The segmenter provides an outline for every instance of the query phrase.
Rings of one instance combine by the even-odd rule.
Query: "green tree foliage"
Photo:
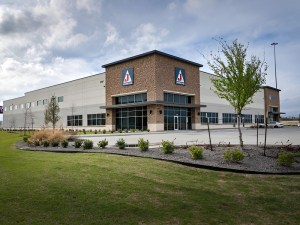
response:
[[[212,61],[208,60],[208,64],[209,66],[216,76],[211,79],[214,86],[214,91],[219,97],[228,101],[234,108],[237,114],[237,119],[240,144],[242,148],[243,144],[242,134],[240,126],[240,119],[245,106],[253,102],[253,95],[260,89],[261,85],[265,83],[265,79],[267,68],[266,62],[261,60],[255,56],[251,56],[249,61],[246,60],[248,46],[244,46],[243,44],[239,43],[237,39],[230,44],[221,39],[217,39],[217,40],[221,46],[221,50],[222,56],[211,53]]]
[[[56,100],[56,97],[54,96],[52,96],[50,101],[45,111],[44,116],[45,123],[46,125],[50,123],[52,123],[53,130],[55,129],[56,125],[56,124],[60,119],[59,113],[60,111],[59,106]]]

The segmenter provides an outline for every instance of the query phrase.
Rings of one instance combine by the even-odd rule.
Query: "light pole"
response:
[[[276,67],[276,59],[275,46],[279,44],[274,42],[270,45],[273,45],[274,47],[274,56],[275,70],[275,76],[276,88],[277,90],[277,80]]]

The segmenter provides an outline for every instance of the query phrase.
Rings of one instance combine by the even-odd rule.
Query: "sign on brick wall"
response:
[[[129,68],[122,70],[122,84],[123,86],[132,85],[134,82],[134,72],[133,68]]]
[[[180,85],[185,85],[186,78],[185,75],[185,70],[181,68],[175,68],[175,84]]]

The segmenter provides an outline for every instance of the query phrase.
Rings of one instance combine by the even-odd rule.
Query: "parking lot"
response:
[[[83,138],[92,140],[95,144],[99,141],[105,138],[108,140],[110,146],[114,145],[119,138],[124,138],[127,144],[137,144],[139,138],[149,139],[150,144],[154,145],[158,145],[162,140],[166,140],[173,141],[175,145],[183,145],[196,143],[201,144],[208,144],[209,142],[208,134],[207,130],[198,130],[196,131],[176,131],[156,132],[124,133],[118,133],[107,135],[89,135],[83,136]],[[283,128],[276,128],[267,130],[267,145],[285,145],[287,144],[300,145],[300,127],[285,127]],[[213,144],[224,143],[239,144],[238,131],[235,127],[230,129],[215,129],[211,130],[211,138]],[[242,128],[243,138],[245,145],[252,144],[256,145],[257,139],[257,130],[252,128]],[[264,140],[265,128],[258,128],[258,141],[260,145],[264,144]]]

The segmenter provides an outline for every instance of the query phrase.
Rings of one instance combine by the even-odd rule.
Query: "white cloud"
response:
[[[172,3],[169,3],[167,7],[170,11],[174,11],[177,7],[177,4],[174,2],[170,2]]]
[[[290,0],[288,5],[278,0],[252,1],[181,0],[163,1],[156,0],[151,4],[146,0],[132,1],[128,0],[120,1],[86,0],[27,0],[2,0],[0,7],[0,81],[5,90],[0,89],[0,98],[11,98],[23,95],[26,91],[73,79],[103,70],[100,65],[150,50],[157,49],[204,64],[203,70],[208,70],[206,63],[198,52],[207,53],[218,49],[217,43],[211,39],[215,37],[224,37],[227,41],[237,38],[244,43],[250,42],[250,51],[262,58],[265,50],[266,59],[269,65],[268,76],[268,85],[274,85],[273,53],[270,44],[275,41],[279,43],[277,50],[277,70],[279,87],[281,91],[283,111],[295,106],[286,103],[285,98],[294,103],[299,91],[297,86],[299,82],[297,60],[300,56],[299,42],[300,26],[298,22],[300,18],[298,11],[299,5],[298,0]],[[32,78],[32,84],[28,84],[28,77]]]
[[[134,43],[135,43],[133,47],[135,51],[139,52],[147,50],[159,49],[160,48],[163,41],[163,38],[167,36],[168,34],[168,30],[163,28],[159,28],[153,24],[151,23],[146,23],[138,26],[133,35]]]
[[[93,13],[97,13],[101,11],[101,9],[102,1],[100,0],[77,0],[76,3],[76,5],[77,9],[82,10],[86,10],[89,14]]]
[[[120,38],[119,34],[116,28],[117,27],[114,27],[111,23],[107,23],[106,26],[106,39],[104,45],[109,45],[118,43],[122,41]]]

